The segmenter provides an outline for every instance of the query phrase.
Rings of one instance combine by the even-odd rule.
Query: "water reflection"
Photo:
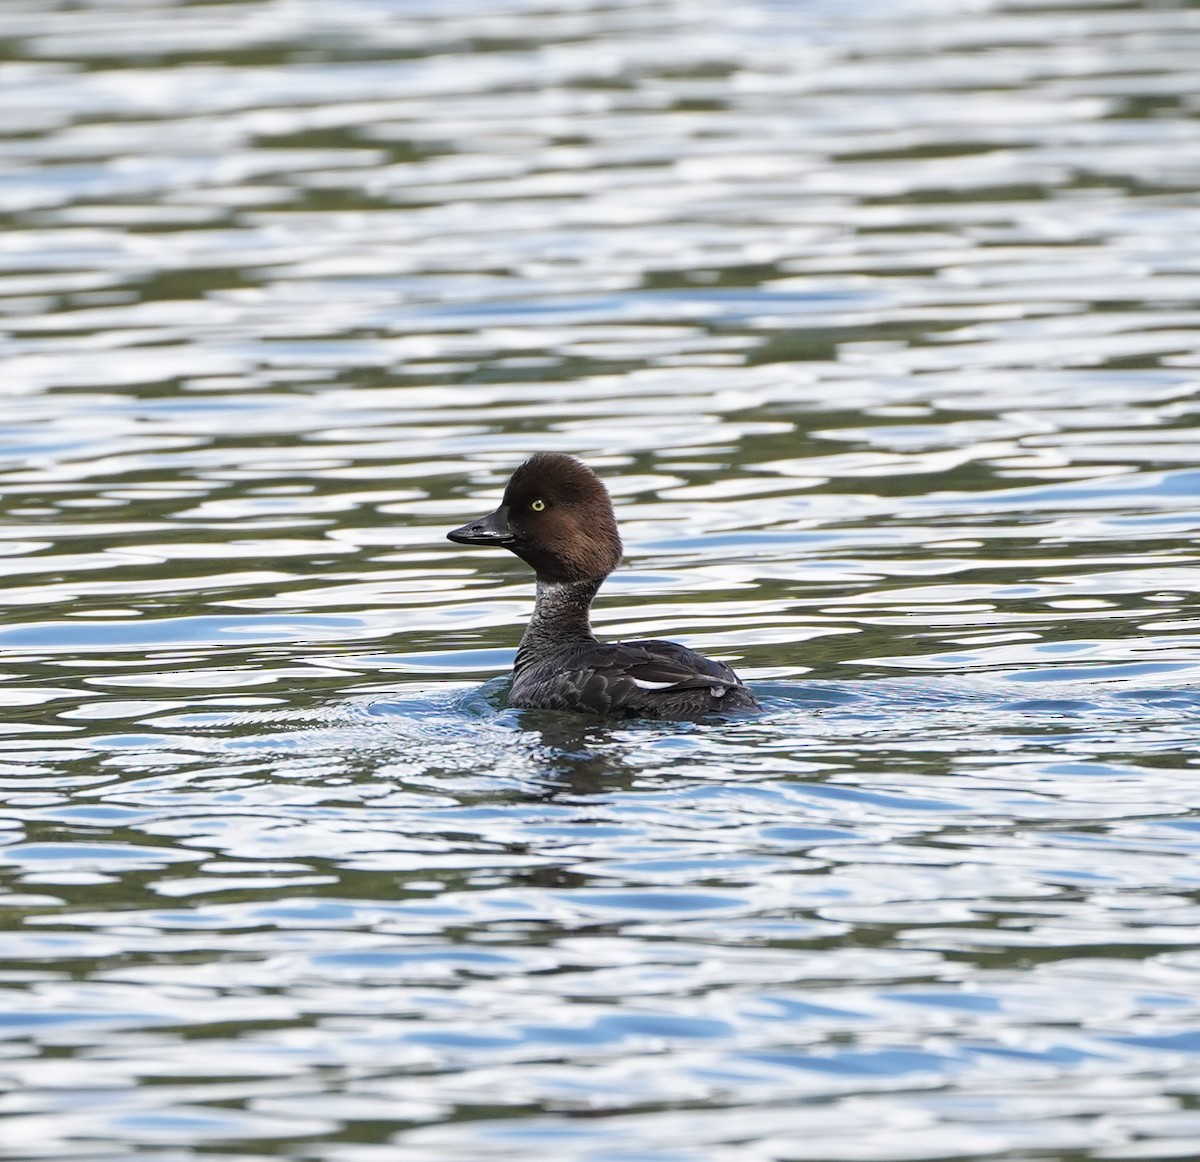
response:
[[[6,910],[0,1020],[5,1147],[25,1158],[475,1162],[480,1156],[692,1160],[1196,1156],[1197,951],[1197,382],[1200,288],[1194,7],[907,0],[902,4],[590,4],[322,2],[63,7],[13,0],[0,53],[0,679],[0,903]],[[503,682],[533,595],[521,565],[447,549],[442,533],[496,498],[514,465],[539,448],[583,456],[611,485],[629,554],[595,609],[603,636],[665,636],[732,659],[762,697],[763,714],[728,723],[607,724],[503,710]]]

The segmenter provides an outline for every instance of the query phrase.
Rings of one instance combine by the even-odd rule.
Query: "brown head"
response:
[[[623,551],[609,495],[600,479],[578,459],[559,453],[537,453],[518,468],[506,487],[502,503],[496,511],[447,534],[453,542],[476,545],[494,545],[507,548],[528,563],[542,580],[553,582],[600,581],[618,566]]]

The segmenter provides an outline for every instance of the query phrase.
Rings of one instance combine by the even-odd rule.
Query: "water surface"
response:
[[[777,1162],[961,1158],[1145,1159],[1199,1157],[1200,507],[1200,7],[1012,0],[718,4],[703,0],[305,0],[78,5],[10,0],[0,21],[0,906],[0,1105],[5,1156],[33,1160],[383,1162]],[[611,723],[504,709],[504,680],[533,590],[515,558],[447,544],[443,533],[491,507],[513,467],[539,448],[582,455],[612,487],[629,552],[595,610],[603,636],[668,636],[733,661],[763,697],[762,715],[706,724]]]

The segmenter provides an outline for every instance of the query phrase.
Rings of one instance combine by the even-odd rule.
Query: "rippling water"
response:
[[[967,1158],[1200,1158],[1200,613],[1200,97],[1200,7],[1004,0],[720,4],[703,0],[244,0],[212,4],[7,2],[0,17],[0,778],[2,1155],[22,1159],[295,1162],[766,1162]],[[483,510],[516,464],[537,448],[580,454],[612,485],[629,553],[596,609],[603,635],[670,636],[734,661],[763,697],[763,715],[726,724],[620,724],[503,709],[504,679],[533,591],[517,560],[447,544],[443,532]]]

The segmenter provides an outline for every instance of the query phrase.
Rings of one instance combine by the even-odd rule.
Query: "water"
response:
[[[1200,770],[1200,440],[1200,7],[1009,0],[719,4],[701,0],[302,0],[74,5],[11,0],[0,14],[0,731],[0,905],[0,1153],[63,1162],[453,1162],[544,1157],[560,1162],[780,1162],[984,1157],[1078,1159],[1200,1158]],[[629,553],[596,608],[603,636],[668,636],[734,661],[763,698],[763,714],[723,724],[615,724],[504,709],[504,680],[533,589],[515,558],[447,544],[443,532],[488,509],[513,467],[537,448],[580,454],[610,482]]]

